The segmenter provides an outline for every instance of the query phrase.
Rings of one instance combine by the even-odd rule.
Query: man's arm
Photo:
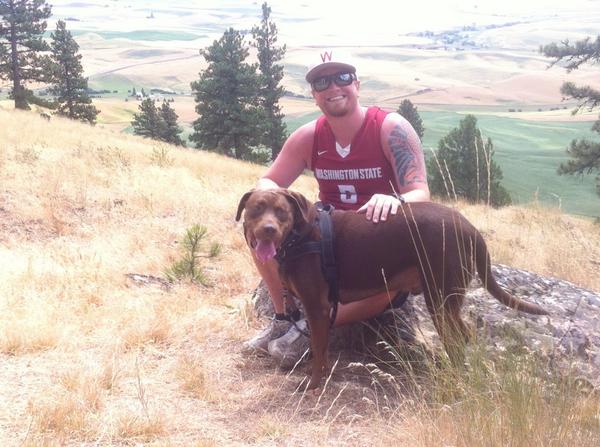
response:
[[[390,213],[396,214],[401,201],[409,202],[430,201],[430,194],[428,186],[423,152],[418,136],[408,121],[396,113],[389,113],[383,123],[381,130],[381,144],[385,155],[392,167],[395,177],[394,189],[398,197],[382,194],[376,194],[356,212],[366,213],[366,218],[374,222],[385,221]]]
[[[299,128],[290,135],[284,144],[277,158],[261,178],[257,181],[257,189],[268,189],[280,187],[285,188],[289,187],[297,177],[301,175],[304,170],[310,167],[315,127],[314,121]]]
[[[407,120],[397,113],[389,113],[382,126],[381,139],[383,149],[391,164],[395,174],[397,191],[407,202],[414,201],[430,201],[430,194],[427,182],[427,177],[423,152],[420,140],[414,129]]]

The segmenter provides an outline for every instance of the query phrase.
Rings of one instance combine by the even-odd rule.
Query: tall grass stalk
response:
[[[517,352],[509,351],[494,355],[486,342],[480,339],[469,348],[466,367],[456,367],[444,356],[436,358],[429,355],[425,349],[418,354],[419,360],[415,362],[415,354],[407,356],[406,345],[383,342],[388,355],[381,366],[395,377],[401,379],[394,383],[396,394],[412,402],[412,410],[401,414],[415,415],[422,427],[416,445],[435,446],[449,445],[466,446],[521,446],[546,445],[559,446],[574,445],[590,447],[595,446],[600,438],[600,396],[581,388],[573,377],[553,375],[544,360],[525,350]],[[373,382],[381,385],[382,373],[372,368]]]

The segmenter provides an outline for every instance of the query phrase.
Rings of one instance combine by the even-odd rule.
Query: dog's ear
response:
[[[239,203],[236,215],[236,221],[239,221],[241,217],[242,212],[244,209],[246,203],[249,198],[254,191],[255,190],[251,190],[251,191],[246,192],[242,197]]]
[[[284,194],[287,199],[292,206],[294,210],[295,216],[295,222],[296,226],[300,226],[305,225],[309,223],[309,215],[311,208],[313,204],[301,194],[297,192],[286,190],[284,190]]]

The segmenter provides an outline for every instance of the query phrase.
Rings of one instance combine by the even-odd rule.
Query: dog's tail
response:
[[[479,276],[488,292],[505,305],[514,309],[531,314],[542,315],[546,315],[549,313],[541,307],[535,304],[523,301],[513,296],[500,287],[493,275],[491,268],[491,261],[487,247],[483,238],[479,232],[476,232],[476,237],[474,241],[475,245],[475,262]]]

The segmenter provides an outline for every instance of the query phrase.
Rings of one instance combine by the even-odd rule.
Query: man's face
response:
[[[358,94],[360,85],[360,81],[354,80],[349,86],[338,86],[335,82],[331,82],[328,88],[320,92],[312,90],[312,95],[321,111],[327,116],[342,117],[352,112],[358,105]],[[329,67],[320,72],[318,77],[332,75],[340,72],[339,68]]]

